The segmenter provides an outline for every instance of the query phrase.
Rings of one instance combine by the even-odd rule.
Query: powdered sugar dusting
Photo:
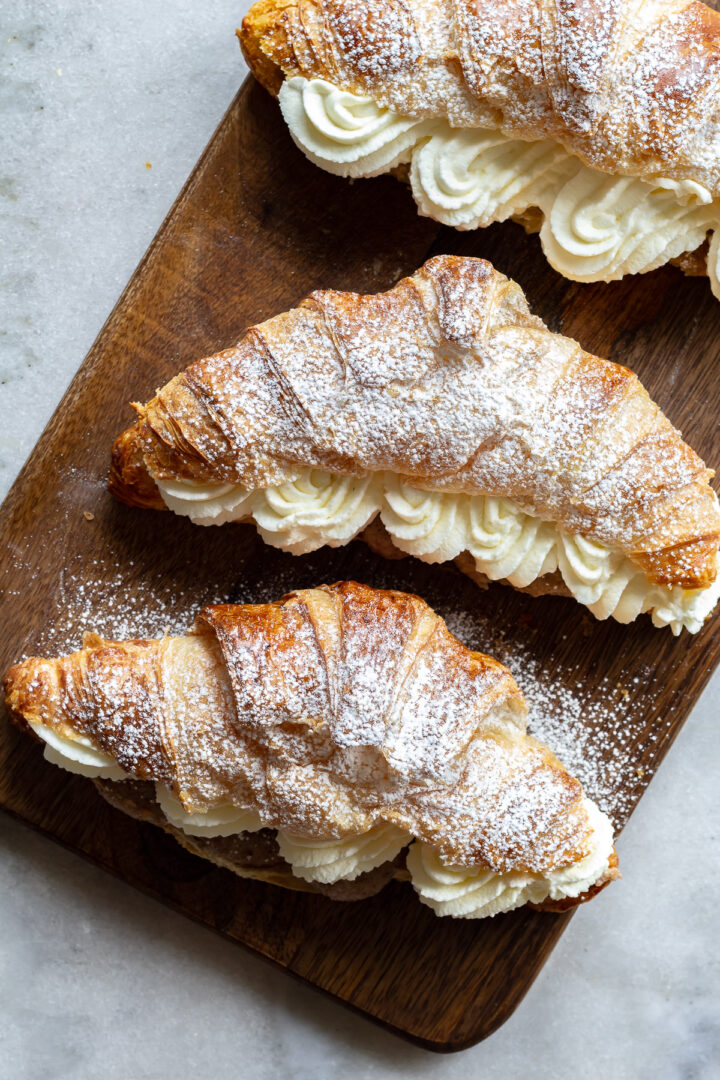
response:
[[[720,516],[703,464],[649,398],[632,372],[584,353],[574,341],[549,332],[529,311],[521,290],[482,260],[440,255],[386,293],[368,296],[333,292],[316,292],[299,307],[253,328],[236,349],[200,361],[163,388],[147,408],[143,430],[146,468],[157,478],[236,483],[251,491],[294,480],[308,467],[345,475],[394,471],[422,489],[503,496],[531,514],[627,554],[645,571],[640,552],[654,552],[649,578],[692,588],[693,568],[683,563],[683,545],[702,536],[703,553],[690,549],[702,585],[715,565]]]
[[[577,783],[545,757],[544,749],[522,739],[517,689],[500,664],[468,651],[451,636],[439,618],[417,597],[347,583],[293,594],[279,606],[209,608],[205,617],[218,636],[234,691],[235,709],[222,689],[228,680],[213,641],[201,638],[107,646],[90,643],[79,655],[56,662],[29,660],[12,674],[11,700],[18,711],[51,708],[44,719],[76,726],[136,777],[176,785],[187,807],[202,810],[239,797],[267,824],[318,839],[359,834],[385,821],[433,845],[449,863],[539,873],[574,863],[588,854],[592,831]]]
[[[479,612],[443,609],[441,611],[453,633],[470,648],[488,651],[509,667],[525,697],[529,709],[528,724],[529,732],[548,745],[573,776],[580,781],[586,793],[618,826],[623,824],[637,800],[636,788],[647,784],[651,776],[640,761],[647,746],[656,744],[661,737],[658,729],[648,728],[648,713],[663,687],[645,671],[637,672],[619,681],[607,675],[597,679],[592,685],[570,676],[566,670],[552,670],[526,647],[520,647],[499,626],[487,624]]]
[[[532,0],[460,0],[451,6],[443,0],[413,0],[412,6],[399,0],[317,0],[311,20],[298,16],[298,8],[284,6],[275,28],[264,23],[260,47],[273,55],[275,33],[288,34],[293,48],[281,50],[285,75],[321,76],[352,92],[372,95],[381,104],[412,118],[445,116],[456,126],[500,127],[507,134],[523,138],[553,138],[596,169],[654,180],[658,175],[695,180],[720,195],[720,111],[717,92],[720,75],[720,59],[714,46],[718,15],[701,3],[636,0],[567,0],[549,5]],[[252,12],[245,32],[251,34]]]

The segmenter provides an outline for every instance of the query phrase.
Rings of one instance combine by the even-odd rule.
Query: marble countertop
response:
[[[716,805],[720,742],[716,733],[720,674],[714,678],[619,842],[624,879],[577,914],[522,1006],[499,1032],[472,1050],[445,1059],[411,1047],[97,870],[0,814],[0,999],[0,1077],[18,1080],[193,1076],[255,1080],[289,1074],[295,1078],[484,1077],[552,1076],[560,1080],[589,1076],[660,1080],[720,1077],[720,849]],[[0,95],[0,204],[2,208],[0,490],[5,494],[237,88],[244,73],[233,32],[249,4],[227,0],[46,0],[4,0],[0,43],[3,71]]]

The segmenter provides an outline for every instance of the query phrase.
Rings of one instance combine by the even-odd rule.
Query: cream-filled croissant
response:
[[[548,910],[563,910],[589,898],[618,875],[611,823],[546,747],[526,734],[526,706],[510,672],[499,663],[458,643],[438,616],[418,597],[346,582],[290,594],[274,604],[206,607],[188,636],[112,643],[87,634],[83,650],[59,659],[28,659],[11,669],[4,684],[11,715],[45,741],[45,756],[57,765],[93,778],[110,801],[167,829],[189,849],[245,876],[353,900],[377,892],[393,877],[410,879],[421,900],[439,913],[475,919],[531,903]]]
[[[298,307],[250,329],[237,347],[196,363],[166,385],[140,412],[140,421],[117,439],[110,490],[129,505],[168,508],[201,524],[254,520],[265,541],[296,554],[346,543],[372,523],[368,538],[434,563],[458,558],[461,568],[480,581],[500,580],[536,593],[571,594],[599,617],[627,622],[649,610],[655,625],[697,631],[715,604],[720,588],[717,572],[720,513],[704,462],[689,448],[629,370],[585,353],[576,342],[551,332],[530,313],[521,289],[482,260],[439,256],[386,293],[370,296],[326,291],[314,293]]]
[[[238,35],[252,72],[278,99],[293,139],[313,162],[336,174],[362,178],[404,167],[420,212],[447,225],[469,230],[516,216],[539,234],[547,259],[560,274],[577,281],[610,280],[650,270],[699,248],[712,233],[706,265],[715,296],[720,296],[720,150],[720,14],[694,0],[412,0],[260,0],[250,10]],[[680,260],[690,272],[705,272],[704,255]]]

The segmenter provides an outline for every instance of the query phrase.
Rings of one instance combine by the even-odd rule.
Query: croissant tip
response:
[[[12,711],[12,705],[11,700],[14,696],[16,683],[18,682],[20,670],[22,663],[17,663],[8,670],[3,679],[3,693],[6,705],[9,711]]]
[[[126,505],[138,508],[164,510],[165,506],[155,483],[146,468],[143,457],[140,425],[136,424],[122,433],[112,446],[110,471],[108,480],[107,489],[115,499]]]
[[[287,0],[257,0],[243,20],[241,26],[236,32],[244,58],[252,74],[263,87],[273,96],[277,97],[285,77],[282,67],[269,56],[266,47],[281,30],[280,23],[284,9],[288,6]]]
[[[33,733],[28,721],[36,715],[50,698],[53,690],[52,662],[36,658],[28,658],[17,663],[10,668],[3,679],[3,689],[6,707],[9,717],[14,724],[24,730]]]

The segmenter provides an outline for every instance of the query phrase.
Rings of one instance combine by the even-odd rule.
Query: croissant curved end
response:
[[[16,664],[7,672],[3,681],[4,698],[10,718],[19,728],[35,737],[30,722],[42,722],[48,718],[53,711],[56,694],[56,679],[53,661],[36,658],[30,658]]]
[[[272,41],[279,53],[291,53],[291,48],[283,31],[283,17],[286,9],[296,7],[296,0],[259,0],[251,8],[236,33],[245,59],[251,72],[266,90],[274,96],[278,95],[285,77],[281,64],[272,59],[263,47],[263,42]]]
[[[676,586],[690,590],[707,588],[715,582],[718,571],[718,546],[720,542],[720,532],[712,531],[703,536],[654,551],[633,553],[633,558],[651,580],[661,585]]]
[[[146,468],[143,456],[143,444],[139,423],[122,433],[116,440],[112,449],[108,490],[118,501],[133,507],[160,510],[165,510],[166,506],[155,483]]]

